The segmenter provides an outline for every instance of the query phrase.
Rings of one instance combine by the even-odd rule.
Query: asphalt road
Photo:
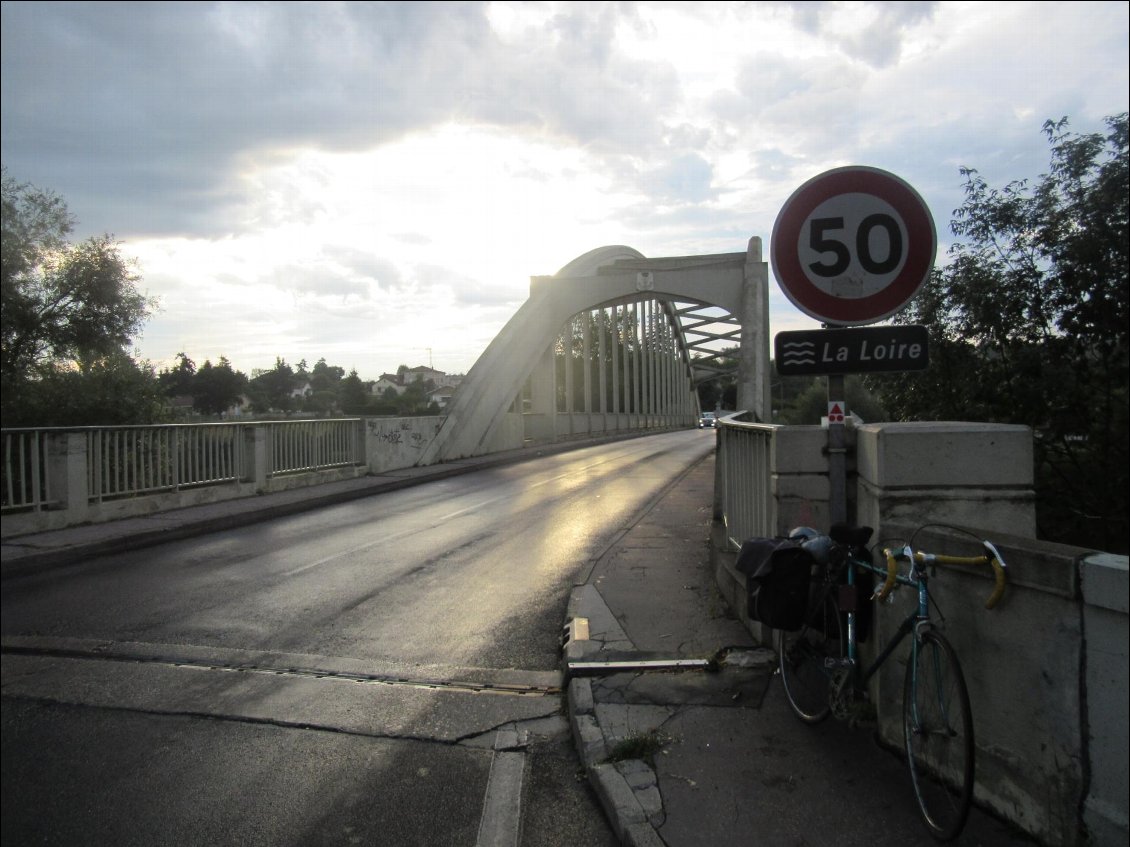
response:
[[[238,529],[5,581],[2,604],[3,839],[5,844],[179,845],[200,844],[595,844],[616,843],[572,753],[559,687],[559,638],[569,591],[660,492],[713,447],[714,432],[689,431],[603,445],[458,477]]]

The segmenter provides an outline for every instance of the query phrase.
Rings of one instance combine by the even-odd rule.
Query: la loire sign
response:
[[[923,370],[928,367],[928,331],[922,325],[789,331],[778,333],[773,341],[776,369],[780,375],[816,375]]]
[[[916,191],[899,177],[877,168],[853,166],[830,170],[807,181],[789,197],[775,221],[771,244],[771,259],[774,273],[783,292],[798,309],[827,325],[846,326],[876,323],[898,311],[911,299],[928,276],[933,265],[938,240],[930,210]]]

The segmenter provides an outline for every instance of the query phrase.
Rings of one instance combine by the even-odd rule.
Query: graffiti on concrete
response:
[[[411,420],[396,420],[366,419],[366,425],[370,436],[382,443],[393,446],[402,446],[418,450],[423,450],[439,430],[442,423],[442,419],[433,419],[415,426]]]

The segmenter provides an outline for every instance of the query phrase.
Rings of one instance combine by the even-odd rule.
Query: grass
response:
[[[651,730],[645,733],[634,733],[619,741],[613,746],[606,759],[607,763],[613,763],[635,759],[640,759],[653,766],[655,756],[671,740],[657,730]]]

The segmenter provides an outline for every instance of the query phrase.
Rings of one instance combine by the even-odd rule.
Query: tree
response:
[[[439,405],[429,400],[429,394],[435,387],[433,380],[424,380],[418,375],[397,398],[397,413],[406,416],[418,416],[435,415],[439,413]]]
[[[138,290],[139,277],[110,235],[93,237],[77,245],[68,244],[67,237],[73,229],[73,220],[60,197],[12,179],[4,169],[2,179],[2,350],[0,365],[5,391],[18,390],[45,367],[66,363],[88,364],[123,351],[145,322],[155,304]]]
[[[339,383],[345,376],[345,370],[338,366],[329,366],[326,362],[325,358],[321,358],[313,368],[310,375],[310,380],[312,387],[315,391],[332,391],[336,389]]]
[[[823,403],[826,411],[827,389],[827,377],[822,375],[780,375],[777,370],[775,361],[771,361],[771,383],[770,388],[772,408],[771,422],[795,424],[800,423],[810,424],[818,422],[824,411],[814,417],[797,411],[807,403],[800,398],[818,391],[815,385],[823,389]],[[851,410],[852,398],[845,396]],[[868,420],[878,420],[881,418],[864,418]]]
[[[290,412],[296,408],[295,399],[292,395],[295,385],[296,378],[294,370],[281,358],[277,357],[274,369],[254,371],[249,386],[251,393],[252,404],[257,412],[281,411]]]
[[[221,357],[217,365],[213,366],[210,361],[206,361],[196,374],[191,389],[194,410],[206,415],[221,415],[238,402],[249,382],[244,374],[234,370],[226,357]]]
[[[1128,122],[1126,113],[1106,119],[1107,133],[1080,135],[1068,132],[1066,119],[1043,125],[1051,148],[1051,167],[1032,188],[1025,179],[992,190],[974,169],[964,168],[965,199],[950,226],[958,241],[950,248],[950,263],[936,270],[899,322],[926,324],[930,333],[930,370],[913,374],[875,375],[868,380],[896,419],[965,419],[1027,424],[1035,430],[1038,520],[1042,537],[1121,553],[1127,550],[1128,479],[1127,474],[1130,299],[1130,185],[1127,150]]]
[[[716,376],[698,384],[697,389],[701,410],[710,411],[717,409],[736,410],[737,402],[738,347],[728,347],[709,357],[698,357],[692,361],[692,366],[698,364],[698,369],[704,369],[703,366],[721,370]]]
[[[74,246],[67,241],[75,223],[63,200],[53,193],[17,181],[2,169],[2,237],[0,241],[0,339],[0,392],[5,425],[43,426],[148,423],[164,418],[164,406],[151,365],[135,362],[124,350],[157,305],[138,290],[139,277],[110,235],[91,238]]]
[[[177,364],[175,368],[162,370],[158,377],[163,389],[170,398],[191,396],[196,373],[196,363],[183,352],[176,355]]]
[[[828,382],[825,376],[793,377],[789,379],[799,380],[808,379],[808,384],[785,405],[777,410],[778,422],[788,425],[818,425],[828,411]],[[865,422],[886,421],[886,412],[878,398],[869,390],[859,374],[847,374],[844,380],[844,400],[849,411]]]
[[[354,368],[341,382],[339,388],[339,401],[343,411],[347,415],[362,415],[366,413],[368,404],[369,396],[364,384]]]
[[[6,396],[4,402],[4,426],[67,427],[96,425],[109,426],[166,423],[170,418],[166,395],[151,365],[136,363],[128,354],[118,351],[79,368],[48,366],[42,369],[28,389],[21,393],[19,403],[10,403]]]
[[[73,230],[73,220],[63,200],[55,194],[37,189],[31,185],[16,183],[5,167],[0,169],[0,180],[2,184],[2,241],[0,245],[0,264],[5,288],[44,263],[47,257],[64,249],[66,245],[66,237]]]

